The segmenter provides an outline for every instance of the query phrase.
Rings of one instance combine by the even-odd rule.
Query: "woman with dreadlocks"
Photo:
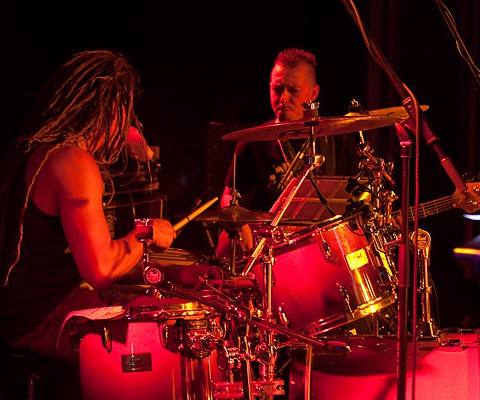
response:
[[[138,91],[139,75],[123,55],[110,51],[81,51],[59,67],[38,95],[31,113],[26,119],[4,166],[0,196],[1,208],[0,264],[2,283],[0,287],[0,331],[2,340],[14,348],[25,349],[57,360],[78,364],[78,351],[74,350],[68,335],[60,335],[61,340],[57,343],[62,323],[69,312],[75,310],[125,304],[155,304],[161,300],[130,287],[131,293],[123,293],[129,285],[114,284],[139,262],[143,253],[143,244],[136,239],[134,230],[122,238],[112,239],[103,210],[103,196],[105,187],[113,191],[111,167],[126,159],[128,152],[127,137],[133,127],[141,133],[141,127],[134,110],[134,101]],[[174,229],[168,221],[154,218],[153,231],[153,245],[167,249],[175,238]]]

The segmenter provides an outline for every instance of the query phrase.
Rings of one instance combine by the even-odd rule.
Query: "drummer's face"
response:
[[[276,116],[276,122],[280,122],[296,120],[303,118],[303,114],[302,103],[306,103],[315,100],[319,92],[319,87],[315,82],[315,75],[312,67],[306,63],[302,63],[297,66],[292,68],[279,64],[275,64],[271,72],[270,93],[271,106]]]

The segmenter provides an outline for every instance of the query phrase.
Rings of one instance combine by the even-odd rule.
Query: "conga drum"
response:
[[[218,315],[211,309],[205,307],[198,303],[175,299],[164,299],[166,304],[131,307],[122,318],[110,320],[90,321],[81,328],[80,355],[80,373],[82,396],[84,400],[109,399],[124,400],[139,399],[183,399],[187,398],[204,399],[212,399],[212,380],[222,380],[223,375],[216,365],[215,346],[208,347],[208,343],[215,343],[219,330]]]

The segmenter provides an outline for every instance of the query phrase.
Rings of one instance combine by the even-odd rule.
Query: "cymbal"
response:
[[[228,226],[239,227],[245,224],[253,223],[266,222],[271,222],[276,215],[273,213],[257,211],[252,211],[238,205],[234,205],[226,207],[219,210],[207,210],[194,219],[201,222],[210,222]]]
[[[392,107],[373,110],[366,111],[369,116],[381,117],[396,118],[404,119],[409,117],[409,114],[403,106],[399,106],[397,107]],[[426,111],[429,107],[428,105],[421,105],[420,108],[422,111]]]
[[[366,130],[375,129],[392,125],[396,122],[401,122],[401,118],[388,117],[382,116],[351,116],[329,117],[306,118],[294,121],[285,122],[274,124],[262,125],[233,132],[223,135],[221,139],[235,141],[243,140],[250,141],[268,141],[280,139],[304,139],[309,138],[312,128],[314,136],[323,136],[336,135]]]

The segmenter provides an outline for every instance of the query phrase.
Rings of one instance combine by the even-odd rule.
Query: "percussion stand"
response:
[[[225,228],[226,232],[228,233],[230,256],[228,272],[232,275],[236,275],[237,244],[241,238],[240,233],[241,227],[236,226],[230,229]],[[236,153],[234,153],[233,158],[233,175],[232,194],[232,198],[230,202],[231,206],[237,206],[240,195],[236,189]]]
[[[215,398],[238,398],[237,394],[241,393],[242,397],[250,400],[252,396],[266,398],[284,394],[284,380],[274,379],[269,380],[265,379],[251,381],[250,359],[254,359],[265,365],[266,374],[272,374],[271,365],[276,356],[276,348],[267,342],[273,338],[273,333],[278,333],[286,336],[309,347],[319,349],[331,355],[343,357],[351,352],[350,347],[344,343],[336,341],[324,341],[312,338],[282,325],[276,323],[272,320],[254,315],[247,307],[236,305],[229,299],[228,303],[207,297],[202,297],[199,293],[181,288],[166,281],[155,286],[162,291],[182,298],[204,304],[231,316],[232,320],[242,327],[247,324],[256,328],[261,332],[261,342],[254,350],[254,357],[252,357],[247,337],[242,332],[239,336],[241,355],[237,347],[225,348],[223,354],[224,364],[234,365],[245,364],[242,372],[243,382],[243,389],[242,393],[234,382],[225,383],[214,382]],[[220,343],[214,337],[199,338],[199,343],[206,349],[214,350]]]
[[[260,332],[260,344],[256,347],[255,351],[258,356],[260,363],[260,374],[262,379],[268,382],[274,381],[275,368],[277,353],[274,338],[274,333],[270,330],[265,330]],[[263,278],[264,295],[263,302],[263,318],[269,322],[273,322],[272,313],[271,291],[272,285],[272,269],[274,261],[272,246],[271,247],[268,243],[264,250],[263,265],[264,271]]]
[[[228,235],[230,247],[229,246],[230,252],[230,257],[228,271],[230,275],[236,275],[236,268],[237,248],[237,244],[241,238],[240,235],[240,231],[241,227],[234,227],[232,228],[225,229]]]

